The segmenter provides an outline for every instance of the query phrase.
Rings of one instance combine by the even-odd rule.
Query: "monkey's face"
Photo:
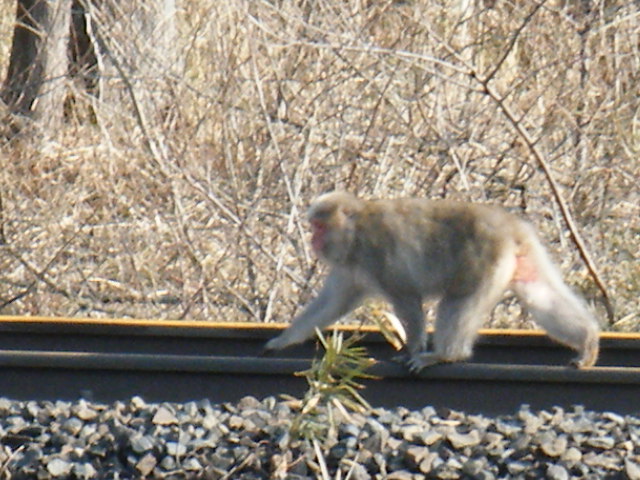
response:
[[[311,244],[314,254],[326,261],[331,262],[337,252],[340,241],[340,236],[341,226],[336,220],[335,212],[319,211],[309,219],[311,231]]]
[[[308,218],[311,228],[311,245],[314,252],[320,259],[334,265],[346,262],[351,253],[354,235],[354,219],[361,206],[360,201],[349,194],[333,192],[322,196],[313,203],[308,213]]]
[[[353,233],[352,220],[338,212],[334,212],[329,218],[310,218],[311,232],[311,245],[314,252],[320,259],[332,265],[344,264],[347,260],[351,253]]]

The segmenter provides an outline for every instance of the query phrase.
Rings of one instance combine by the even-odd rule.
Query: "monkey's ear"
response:
[[[362,208],[361,202],[355,197],[350,196],[345,198],[340,202],[336,206],[336,210],[340,212],[344,216],[350,219],[358,214]]]
[[[350,218],[354,216],[356,212],[356,210],[353,205],[345,204],[338,206],[338,209],[341,213],[343,215]]]
[[[351,208],[347,205],[339,205],[335,210],[333,215],[334,221],[334,225],[341,228],[348,224],[352,223],[353,219],[355,215],[355,210]]]

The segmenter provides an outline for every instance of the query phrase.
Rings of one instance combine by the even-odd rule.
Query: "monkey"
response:
[[[470,358],[483,320],[500,300],[505,291],[511,289],[519,300],[551,338],[577,351],[578,355],[571,363],[576,368],[592,367],[596,362],[599,350],[599,325],[584,301],[568,287],[543,246],[531,224],[499,207],[480,204],[416,198],[388,200],[363,200],[347,192],[335,191],[319,196],[308,210],[312,251],[331,268],[320,292],[284,332],[266,343],[265,351],[279,350],[307,339],[319,328],[325,328],[355,308],[367,297],[380,296],[391,304],[406,332],[405,361],[412,373],[439,363],[464,361]],[[432,351],[426,351],[427,338],[423,301],[438,298]]]

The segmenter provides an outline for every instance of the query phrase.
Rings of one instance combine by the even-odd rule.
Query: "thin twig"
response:
[[[2,193],[0,190],[0,245],[7,245],[8,241],[7,243],[5,232],[5,222],[4,207]]]
[[[250,452],[239,464],[235,466],[230,470],[223,476],[222,475],[221,480],[227,480],[234,477],[236,473],[242,470],[246,466],[251,463],[256,461],[256,456],[254,452]]]
[[[535,6],[527,15],[516,31],[514,32],[510,41],[502,56],[496,64],[493,69],[485,78],[486,83],[489,83],[496,75],[514,48],[521,33],[538,11],[547,1],[543,0]]]
[[[23,444],[12,452],[5,461],[0,467],[0,479],[6,480],[10,480],[12,477],[11,472],[8,470],[9,464],[27,447]]]
[[[322,452],[318,441],[314,438],[312,443],[313,443],[314,450],[316,455],[321,472],[322,478],[324,480],[330,480],[330,478],[327,466],[326,461]]]
[[[28,271],[32,274],[35,278],[24,290],[10,299],[3,302],[0,306],[0,311],[12,303],[24,297],[32,291],[39,281],[47,285],[53,292],[61,295],[70,300],[73,300],[82,305],[71,293],[57,286],[47,278],[46,273],[50,268],[67,249],[67,247],[78,237],[74,236],[70,236],[40,271],[39,271],[17,252],[11,247],[6,251],[19,262]]]

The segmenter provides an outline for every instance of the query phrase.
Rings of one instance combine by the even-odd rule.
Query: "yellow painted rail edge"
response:
[[[81,325],[112,326],[185,328],[266,330],[279,330],[289,325],[285,323],[228,322],[201,321],[187,320],[150,319],[139,319],[119,318],[113,319],[97,318],[29,316],[0,315],[0,323],[27,323],[50,324]],[[545,335],[544,331],[538,330],[506,329],[481,329],[480,333],[484,335],[517,336],[530,336],[535,337]],[[614,332],[601,332],[601,338],[612,339],[640,339],[640,333]],[[379,332],[378,328],[370,325],[351,325],[338,325],[339,330],[350,331]]]

